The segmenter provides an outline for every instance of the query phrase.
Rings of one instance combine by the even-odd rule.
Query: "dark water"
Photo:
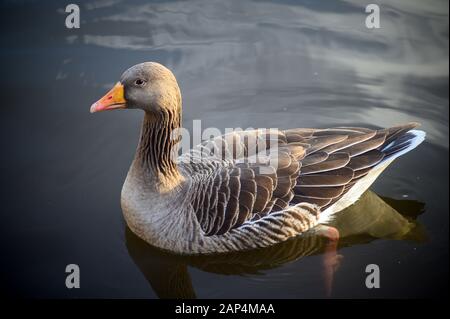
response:
[[[342,235],[338,252],[343,257],[334,278],[332,297],[437,297],[448,292],[448,118],[449,50],[447,1],[377,1],[381,6],[381,29],[365,29],[364,1],[138,1],[100,0],[81,3],[81,29],[66,30],[63,5],[49,1],[5,1],[0,4],[1,26],[1,164],[2,170],[0,240],[0,287],[2,295],[18,297],[87,298],[223,297],[300,298],[324,297],[323,259],[324,239],[296,239],[270,249],[226,257],[183,258],[162,253],[141,242],[126,229],[119,203],[120,191],[137,142],[142,114],[134,110],[89,115],[89,106],[107,90],[129,66],[142,61],[158,61],[170,67],[178,78],[184,96],[184,126],[191,129],[193,120],[201,118],[203,127],[279,127],[326,127],[339,125],[386,126],[409,121],[419,121],[428,135],[425,144],[393,163],[358,204],[335,222]],[[81,267],[81,288],[69,290],[65,287],[65,266],[72,262]],[[381,288],[369,290],[365,285],[365,266],[372,263],[379,265],[381,272]]]

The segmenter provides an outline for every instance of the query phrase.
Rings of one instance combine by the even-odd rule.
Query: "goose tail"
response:
[[[352,186],[347,193],[332,206],[328,207],[325,211],[322,212],[319,219],[319,223],[324,224],[330,223],[334,218],[335,213],[339,212],[357,201],[360,197],[372,184],[376,179],[392,161],[414,149],[418,146],[425,140],[426,134],[424,131],[414,129],[420,124],[416,123],[410,123],[401,126],[385,129],[387,132],[387,137],[385,143],[378,149],[384,153],[384,158],[379,163],[375,165],[367,175]]]
[[[425,132],[421,130],[417,130],[413,129],[408,131],[398,138],[392,141],[382,148],[382,152],[386,154],[383,160],[379,165],[386,161],[392,161],[398,157],[403,155],[414,149],[424,141],[426,136]]]

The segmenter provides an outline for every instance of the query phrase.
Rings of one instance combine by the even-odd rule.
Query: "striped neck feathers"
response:
[[[181,114],[178,112],[172,112],[165,110],[164,112],[152,113],[146,111],[142,126],[139,144],[137,149],[136,160],[146,174],[150,176],[152,184],[161,192],[166,192],[171,190],[178,186],[183,179],[179,171],[175,161],[178,154],[178,145],[181,140],[181,136],[179,128],[181,127]]]

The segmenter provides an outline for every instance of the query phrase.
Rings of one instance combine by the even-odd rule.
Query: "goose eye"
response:
[[[136,85],[141,86],[145,85],[146,81],[141,79],[136,79],[135,82]]]

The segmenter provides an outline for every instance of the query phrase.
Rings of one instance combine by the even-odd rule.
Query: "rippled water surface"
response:
[[[370,30],[365,27],[365,2],[356,0],[316,1],[139,1],[98,0],[81,2],[81,29],[66,30],[64,8],[57,1],[6,1],[1,4],[1,108],[2,182],[0,290],[3,295],[29,297],[125,297],[134,298],[187,297],[214,298],[218,297],[295,298],[325,297],[323,262],[325,245],[323,238],[295,239],[269,249],[226,257],[186,258],[163,253],[138,240],[125,226],[119,202],[121,188],[137,144],[142,114],[136,110],[89,115],[89,106],[109,89],[125,69],[138,62],[157,61],[170,67],[178,79],[183,95],[183,125],[190,130],[194,119],[202,119],[202,127],[275,127],[279,128],[349,126],[383,127],[410,121],[419,121],[427,134],[427,142],[391,165],[359,202],[334,222],[342,235],[338,252],[342,257],[334,278],[331,297],[416,297],[439,296],[448,290],[448,114],[449,54],[447,1],[378,1],[381,7],[381,28]],[[64,268],[72,262],[81,267],[81,289],[66,290]],[[374,263],[380,266],[382,288],[369,290],[365,285],[365,266]]]

